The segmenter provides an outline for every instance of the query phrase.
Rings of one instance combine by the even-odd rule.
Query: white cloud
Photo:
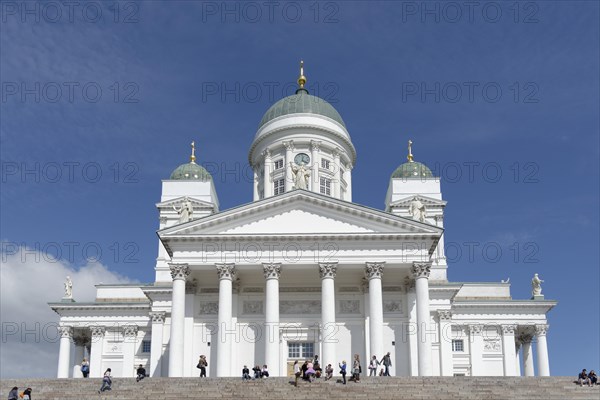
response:
[[[0,318],[2,329],[0,359],[0,378],[39,377],[56,377],[58,357],[58,343],[55,335],[58,315],[51,310],[47,303],[60,301],[64,294],[64,283],[66,276],[70,276],[73,283],[73,297],[77,302],[94,301],[96,292],[94,285],[100,283],[132,283],[131,279],[112,271],[100,263],[89,263],[78,269],[63,261],[53,261],[48,255],[25,248],[19,248],[18,252],[1,253],[0,270]],[[13,333],[15,328],[19,331]]]

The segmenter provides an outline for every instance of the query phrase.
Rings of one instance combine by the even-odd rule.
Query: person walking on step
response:
[[[84,378],[88,378],[89,376],[89,362],[85,359],[87,358],[83,358],[83,360],[81,364],[81,371]]]
[[[369,365],[369,376],[376,376],[377,374],[377,368],[379,364],[380,364],[375,355],[373,355]]]
[[[339,364],[340,369],[340,373],[342,376],[343,382],[342,382],[345,386],[346,382],[346,376],[347,370],[346,372],[347,367],[346,362],[344,359],[341,364]]]
[[[112,390],[111,368],[108,368],[105,372],[103,378],[102,386],[101,387],[98,391],[98,393],[101,393],[107,390]]]
[[[200,378],[205,377],[206,377],[206,368],[208,365],[205,355],[200,355],[198,365],[197,363],[197,368],[200,369]]]
[[[18,394],[18,387],[13,387],[9,393],[8,396],[8,400],[18,400],[19,395]]]
[[[137,376],[136,378],[136,382],[138,382],[146,377],[146,371],[142,364],[140,364],[136,371]]]
[[[389,351],[382,359],[380,362],[380,364],[384,365],[385,369],[384,376],[390,376],[389,369],[392,365],[390,353]]]

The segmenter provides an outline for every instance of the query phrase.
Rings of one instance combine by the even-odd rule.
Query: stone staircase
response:
[[[101,385],[101,379],[10,379],[0,381],[0,394],[4,399],[13,386],[19,387],[19,392],[29,386],[33,389],[32,399],[38,400],[97,399],[132,400],[136,399],[151,400],[209,399],[295,400],[300,399],[320,400],[329,399],[375,399],[448,400],[452,399],[469,400],[600,400],[600,387],[580,387],[573,383],[574,377],[525,378],[521,377],[431,377],[426,378],[412,377],[364,377],[360,383],[349,382],[345,385],[333,381],[300,382],[297,388],[291,384],[291,378],[273,378],[244,382],[239,378],[148,378],[138,383],[132,378],[114,378],[112,390],[98,395],[97,391]]]

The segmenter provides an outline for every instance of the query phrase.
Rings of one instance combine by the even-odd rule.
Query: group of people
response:
[[[19,394],[19,390],[18,387],[13,387],[9,393],[8,398],[8,400],[17,400],[21,399],[26,400],[30,400],[33,398],[31,397],[32,389],[29,387],[24,390],[24,391]]]
[[[250,371],[246,364],[243,368],[242,371],[242,379],[244,380],[259,379],[264,379],[269,377],[269,374],[268,367],[266,364],[262,366],[262,368],[258,365],[256,365],[252,368],[253,376],[250,375]]]
[[[324,380],[330,380],[333,376],[333,368],[330,363],[326,366],[324,372],[320,364],[318,355],[315,355],[312,360],[305,360],[301,366],[298,360],[295,361],[293,365],[293,370],[295,378],[294,386],[297,386],[300,378],[309,382],[313,382],[315,379],[320,378],[324,376]]]
[[[578,381],[577,381],[580,386],[582,386],[585,384],[589,386],[598,385],[598,377],[594,370],[592,370],[588,373],[586,369],[583,369],[581,373],[579,373],[578,377]]]

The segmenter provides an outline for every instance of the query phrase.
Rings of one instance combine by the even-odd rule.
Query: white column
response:
[[[417,324],[416,302],[415,281],[408,277],[406,277],[405,284],[407,304],[408,323],[406,327],[406,335],[408,336],[410,365],[409,368],[410,376],[418,376],[418,348],[417,339],[418,337],[416,328]]]
[[[280,355],[279,330],[279,321],[280,317],[279,308],[279,279],[281,272],[281,263],[263,263],[263,270],[266,281],[265,334],[265,363],[269,368],[270,373],[274,376],[280,376],[280,366],[281,362]]]
[[[217,377],[226,377],[231,375],[231,341],[230,337],[233,330],[232,324],[233,302],[233,291],[232,284],[235,273],[235,263],[223,263],[221,264],[216,264],[216,267],[219,279],[219,296],[218,319],[218,333],[217,356],[217,364],[216,369]]]
[[[534,369],[534,364],[532,348],[531,344],[532,340],[532,334],[523,334],[519,337],[522,344],[523,351],[523,355],[524,375],[528,377],[535,376]]]
[[[341,198],[341,174],[340,153],[340,149],[336,147],[333,151],[333,155],[334,161],[333,160],[335,171],[334,169],[333,193],[333,197],[337,198]]]
[[[64,326],[60,326],[58,329],[60,336],[60,342],[57,378],[69,378],[70,370],[70,352],[71,342],[73,331],[73,327]]]
[[[284,166],[285,170],[285,192],[292,190],[294,185],[294,179],[292,173],[292,168],[290,164],[294,162],[293,159],[293,155],[294,145],[292,140],[283,142],[285,149],[285,158],[284,162],[285,162]]]
[[[517,339],[515,342],[515,357],[516,361],[515,366],[516,376],[521,376],[520,353],[521,345],[521,344]]]
[[[502,340],[503,356],[503,360],[504,376],[517,376],[516,366],[517,362],[515,348],[515,337],[516,325],[502,325]]]
[[[451,324],[452,313],[448,310],[441,310],[437,312],[439,321],[438,323],[440,348],[440,364],[441,376],[453,376],[453,358],[452,347]]]
[[[310,145],[312,165],[312,182],[311,189],[313,192],[320,193],[319,171],[320,165],[320,160],[319,155],[321,142],[317,141],[311,140]]]
[[[471,376],[481,376],[485,374],[483,363],[483,350],[484,346],[483,335],[483,326],[479,324],[469,325],[468,327],[470,343],[469,343],[471,371]]]
[[[259,181],[258,166],[254,166],[253,169],[253,200],[256,201],[260,199],[258,187]]]
[[[545,324],[535,325],[535,333],[537,341],[537,354],[538,376],[550,376],[549,360],[546,335],[549,325]]]
[[[271,180],[271,165],[272,167],[271,153],[269,149],[267,149],[261,154],[264,156],[263,183],[263,188],[264,198],[271,197],[273,194],[273,186]]]
[[[137,342],[138,326],[131,325],[123,327],[123,366],[122,377],[134,377],[136,376],[135,372],[137,368],[135,364],[135,353],[137,346]]]
[[[73,337],[74,347],[74,364],[72,368],[72,378],[83,378],[83,375],[81,371],[81,364],[85,355],[85,346],[87,342],[87,338],[78,335]]]
[[[102,359],[104,343],[104,339],[106,328],[97,326],[95,327],[91,327],[91,337],[90,366],[90,374],[89,376],[93,378],[102,377],[104,372],[102,369]]]
[[[428,282],[431,266],[431,262],[425,263],[413,262],[411,272],[415,280],[416,292],[417,317],[418,347],[418,363],[419,376],[431,376],[433,371],[432,364],[432,358],[431,339],[429,330],[430,322],[429,287]]]
[[[347,184],[346,193],[346,201],[352,202],[352,173],[351,173],[353,166],[349,163],[346,169],[346,175],[345,179]]]
[[[189,264],[180,264],[170,263],[169,265],[173,281],[170,336],[169,349],[169,366],[168,377],[183,377],[184,335],[185,309],[185,292],[186,280],[190,273]]]
[[[322,345],[321,366],[327,366],[327,364],[337,365],[336,354],[336,345],[338,338],[334,335],[337,331],[336,327],[335,304],[335,292],[334,279],[336,275],[337,267],[337,262],[333,263],[319,263],[319,269],[321,280],[321,305],[322,309],[321,314],[321,341]]]
[[[152,321],[151,332],[151,349],[149,371],[149,375],[152,377],[158,377],[162,376],[162,370],[161,365],[163,342],[163,332],[166,313],[164,312],[151,312],[150,315]]]
[[[366,356],[369,361],[374,354],[379,360],[384,356],[383,335],[383,307],[382,284],[382,276],[385,265],[385,262],[366,262],[365,275],[369,285],[369,320],[370,342],[370,353]]]

